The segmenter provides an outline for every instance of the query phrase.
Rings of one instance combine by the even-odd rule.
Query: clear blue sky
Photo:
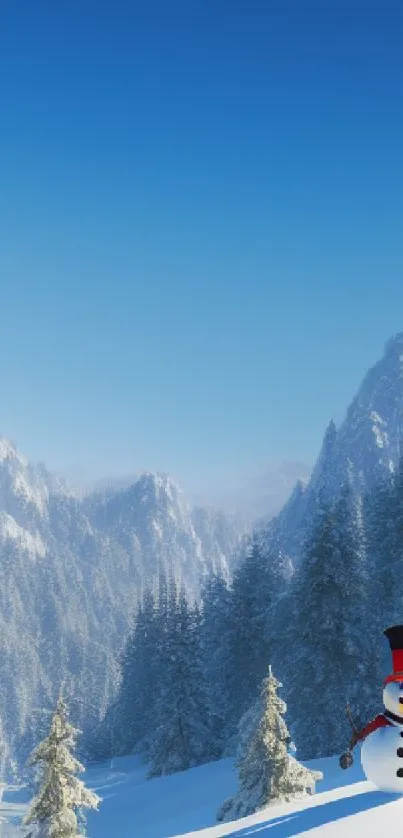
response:
[[[403,220],[403,3],[375,0],[159,0],[2,0],[0,11],[0,323],[1,431],[32,457],[71,474],[80,467],[89,477],[125,473],[140,468],[168,470],[186,485],[199,486],[255,471],[277,458],[314,460],[329,417],[340,420],[367,367],[377,359],[389,335],[403,328],[402,224]]]

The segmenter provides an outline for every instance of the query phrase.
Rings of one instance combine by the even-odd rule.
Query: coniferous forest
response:
[[[184,592],[161,578],[156,591],[147,590],[135,614],[134,625],[121,660],[121,680],[117,700],[110,708],[101,727],[103,755],[140,752],[149,763],[151,775],[169,773],[235,752],[239,722],[255,703],[270,663],[281,678],[292,738],[299,758],[308,759],[342,753],[349,738],[350,729],[345,710],[348,704],[358,725],[379,711],[383,673],[381,634],[386,626],[402,619],[402,593],[398,583],[403,567],[403,466],[389,479],[362,496],[346,483],[332,503],[318,495],[315,514],[307,527],[302,527],[299,558],[290,572],[290,559],[278,547],[275,524],[268,533],[256,532],[250,541],[244,558],[229,581],[221,575],[212,575],[202,588],[201,602],[189,602]]]

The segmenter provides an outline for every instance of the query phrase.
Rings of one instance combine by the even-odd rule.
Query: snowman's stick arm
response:
[[[346,711],[353,733],[347,752],[340,757],[340,768],[345,769],[352,765],[353,761],[352,752],[357,743],[363,741],[370,734],[380,728],[391,725],[391,723],[385,715],[379,714],[360,731],[358,731],[354,722],[349,705],[347,705]]]
[[[350,704],[347,704],[346,709],[346,713],[347,717],[352,729],[352,737],[349,744],[349,751],[352,751],[359,740],[360,736],[360,733],[357,728],[355,724],[351,710]]]
[[[353,731],[353,736],[350,745],[350,750],[359,742],[363,741],[368,735],[372,733],[378,729],[386,726],[390,726],[390,722],[383,714],[379,714],[371,721],[359,732],[354,726]]]
[[[339,760],[340,767],[345,770],[349,768],[353,763],[353,756],[352,752],[357,742],[358,732],[353,719],[350,706],[351,705],[347,704],[346,709],[346,715],[351,726],[353,734],[349,744],[346,752],[342,754]]]

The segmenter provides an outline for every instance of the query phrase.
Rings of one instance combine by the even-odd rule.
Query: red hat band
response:
[[[399,681],[403,682],[403,625],[389,627],[384,633],[388,640],[390,645],[392,656],[393,673],[384,680],[384,684],[394,681]]]

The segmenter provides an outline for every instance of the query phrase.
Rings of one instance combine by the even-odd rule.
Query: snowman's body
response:
[[[385,709],[384,713],[378,715],[360,731],[355,730],[350,745],[351,749],[358,743],[362,743],[361,754],[361,762],[366,778],[381,790],[392,793],[403,794],[403,624],[392,626],[385,630],[384,634],[388,640],[392,654],[393,672],[384,680],[383,701]],[[346,753],[340,761],[341,767],[348,767],[350,760],[343,760],[350,755]]]
[[[364,772],[368,780],[373,783],[381,790],[388,792],[403,794],[403,718],[401,724],[392,721],[386,726],[380,727],[369,734],[362,745],[361,754],[361,761]]]

